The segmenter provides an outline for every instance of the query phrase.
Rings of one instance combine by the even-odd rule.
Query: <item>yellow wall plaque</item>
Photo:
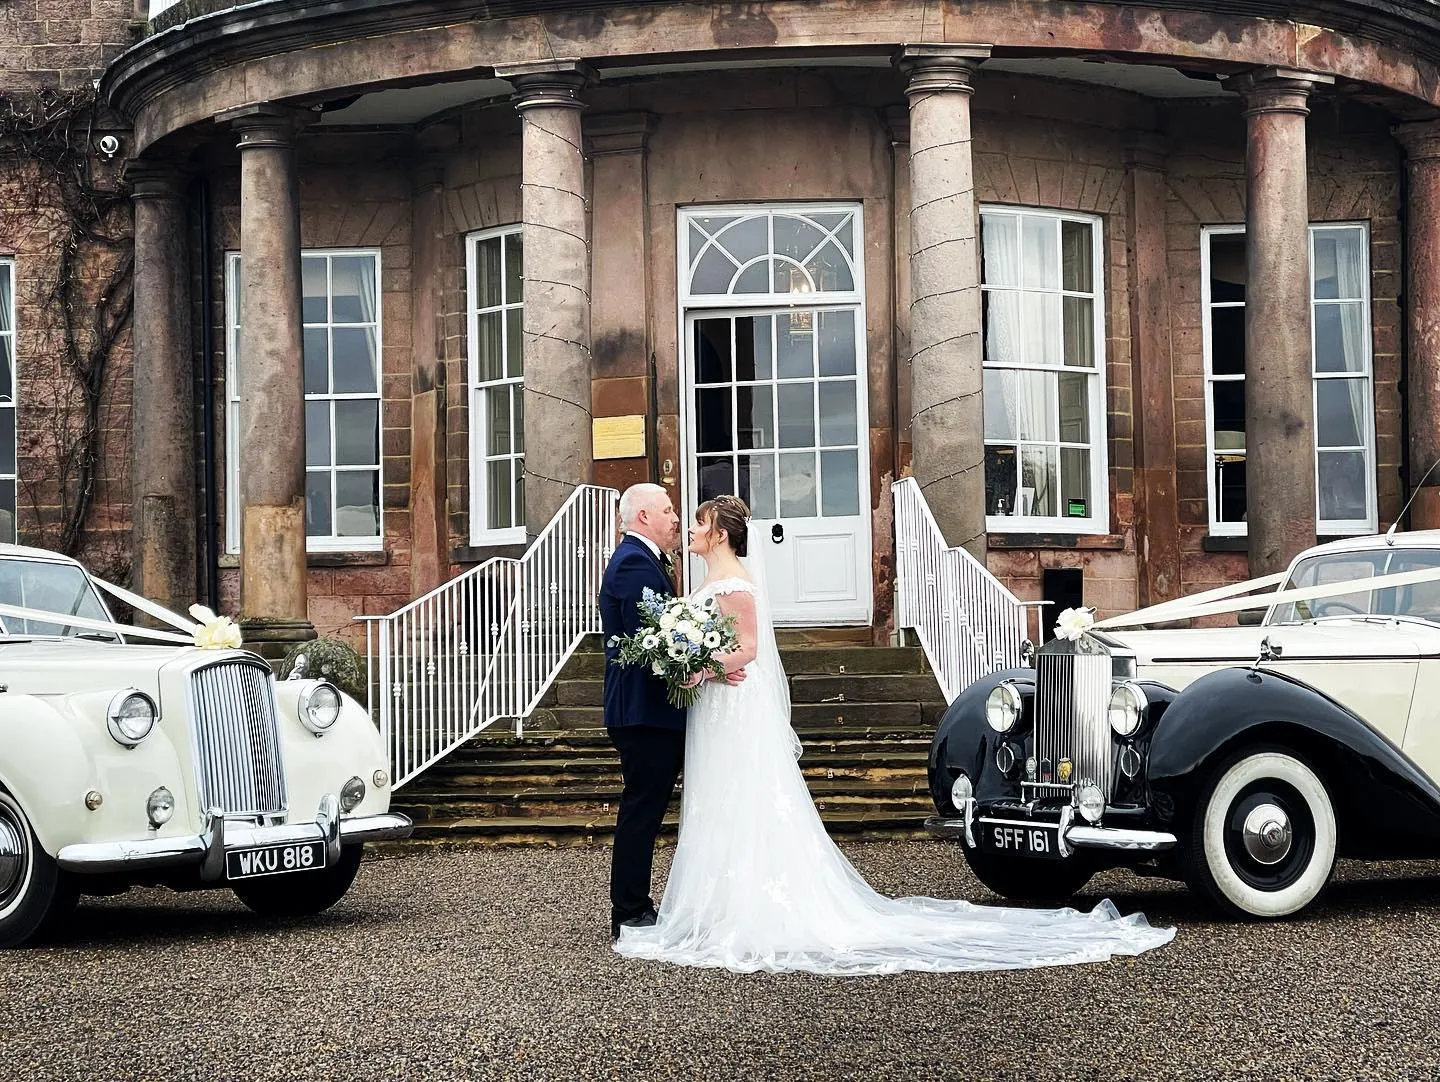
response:
[[[592,419],[592,447],[594,460],[611,459],[640,458],[646,455],[646,428],[644,415],[631,415],[616,417],[598,417]]]

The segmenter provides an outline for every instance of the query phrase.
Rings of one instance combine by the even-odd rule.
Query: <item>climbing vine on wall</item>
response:
[[[99,113],[93,91],[88,88],[0,97],[0,251],[17,256],[16,304],[23,352],[17,350],[22,377],[19,494],[22,539],[74,555],[86,544],[88,560],[101,572],[128,577],[125,545],[111,544],[109,552],[96,551],[90,535],[106,527],[95,522],[101,491],[106,391],[132,312],[133,244],[129,202],[112,169],[93,155]]]

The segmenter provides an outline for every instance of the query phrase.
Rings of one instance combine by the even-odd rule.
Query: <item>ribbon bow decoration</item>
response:
[[[1095,623],[1093,608],[1080,607],[1064,609],[1058,616],[1054,631],[1056,637],[1073,642],[1081,638]]]
[[[202,649],[240,649],[243,640],[240,629],[229,616],[218,615],[206,606],[195,604],[190,607],[188,613],[200,624],[193,632],[195,646]]]

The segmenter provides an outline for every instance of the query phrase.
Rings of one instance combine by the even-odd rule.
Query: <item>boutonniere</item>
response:
[[[1094,624],[1094,608],[1066,608],[1058,616],[1054,631],[1056,637],[1069,641],[1078,641]]]
[[[662,552],[661,559],[663,569],[666,575],[673,578],[675,570],[674,562],[672,554],[668,552]]]

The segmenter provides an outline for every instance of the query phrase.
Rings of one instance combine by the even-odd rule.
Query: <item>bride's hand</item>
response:
[[[693,688],[699,685],[705,677],[705,673],[703,670],[692,674],[681,683],[680,687],[687,689]]]
[[[726,683],[731,686],[736,686],[743,682],[746,678],[746,671],[743,667],[727,673],[725,677]]]

